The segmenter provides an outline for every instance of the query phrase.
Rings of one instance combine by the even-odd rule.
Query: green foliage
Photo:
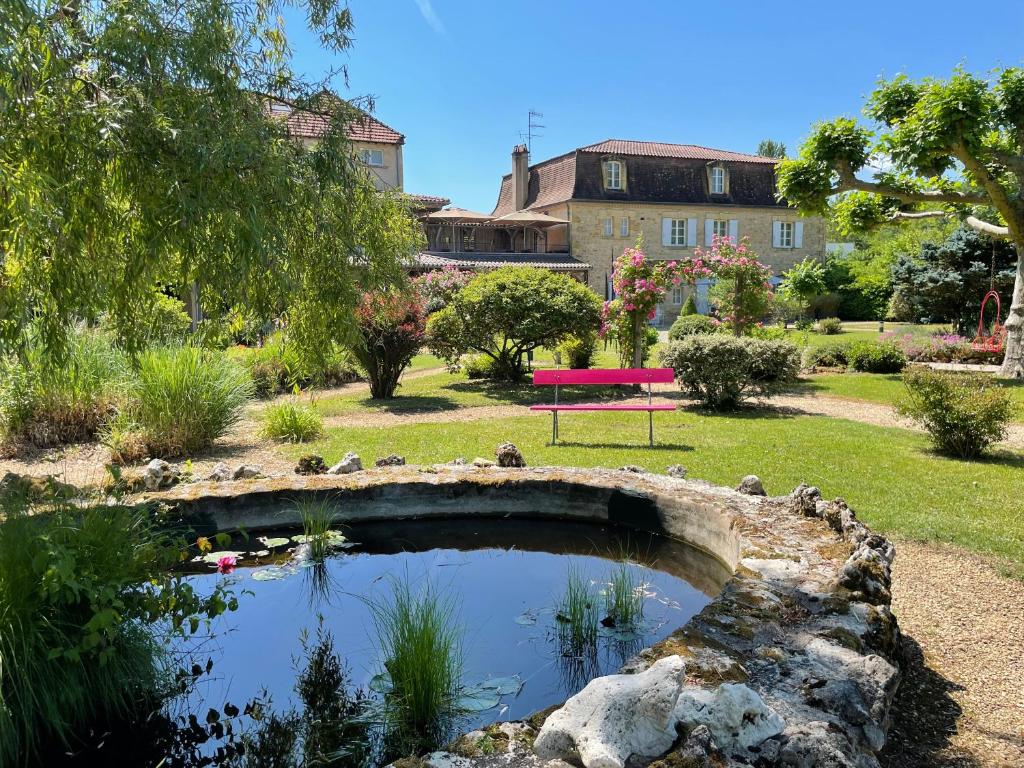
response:
[[[744,399],[754,396],[767,397],[784,385],[794,381],[799,369],[799,355],[796,347],[788,342],[741,338],[719,335],[696,335],[669,344],[661,353],[660,358],[663,365],[673,368],[683,391],[714,410],[726,410],[736,408]]]
[[[350,353],[338,345],[330,344],[317,353],[304,352],[301,347],[284,333],[279,331],[269,336],[261,347],[230,347],[226,353],[244,365],[252,377],[256,396],[266,398],[277,394],[291,392],[296,388],[319,386],[330,387],[353,381],[358,377]]]
[[[993,443],[1005,438],[1008,424],[1014,413],[1014,403],[1008,391],[987,375],[942,372],[916,366],[905,372],[903,378],[907,394],[896,404],[899,414],[912,418],[924,427],[938,450],[949,455],[965,459],[975,458]]]
[[[849,363],[849,354],[852,343],[844,341],[830,341],[815,347],[809,347],[804,350],[802,363],[805,368],[821,367],[830,368],[845,368]]]
[[[290,399],[283,402],[269,405],[265,410],[263,416],[263,425],[261,433],[264,437],[296,443],[307,442],[317,438],[323,434],[323,420],[319,413],[310,406]]]
[[[28,761],[46,744],[55,740],[71,750],[77,746],[76,735],[107,718],[126,717],[141,705],[158,704],[162,694],[170,693],[171,661],[162,642],[170,635],[191,637],[210,619],[235,606],[235,599],[220,585],[208,596],[199,596],[188,582],[169,575],[168,570],[179,558],[185,542],[159,530],[148,510],[46,501],[36,509],[23,500],[7,500],[0,529],[0,758],[5,765]]]
[[[125,0],[113,13],[109,4],[82,4],[72,13],[54,13],[46,3],[13,2],[0,21],[5,64],[0,71],[0,250],[5,258],[0,320],[0,345],[23,346],[30,321],[38,327],[41,344],[59,359],[64,354],[64,328],[75,318],[108,314],[127,349],[135,353],[149,341],[148,321],[158,289],[169,285],[185,291],[197,282],[205,315],[217,316],[223,307],[248,306],[262,316],[278,306],[287,306],[297,341],[312,350],[352,329],[351,312],[361,291],[400,280],[409,255],[423,237],[400,194],[379,194],[346,139],[346,126],[360,114],[351,104],[324,93],[325,82],[305,81],[296,74],[280,14],[291,3],[275,0],[223,5],[191,0],[172,5],[160,0]],[[343,52],[350,43],[351,13],[333,0],[304,3],[308,24],[330,52]],[[329,127],[315,147],[307,148],[287,137],[287,128],[259,93],[322,115]]]
[[[496,378],[494,359],[485,355],[477,354],[463,356],[459,361],[459,365],[469,379],[474,380]]]
[[[692,290],[688,295],[680,311],[680,316],[689,316],[698,314],[695,297],[695,294]]]
[[[713,334],[721,331],[721,323],[710,317],[698,314],[680,315],[669,329],[668,336],[670,340],[677,340],[694,334]]]
[[[827,317],[819,320],[814,327],[815,332],[824,335],[836,335],[842,332],[842,323],[840,319],[836,317]]]
[[[565,590],[557,609],[556,618],[560,649],[563,656],[580,657],[593,653],[597,643],[599,618],[598,601],[591,583],[577,566],[573,565],[568,568]]]
[[[597,350],[597,331],[589,330],[578,334],[573,334],[565,338],[556,348],[561,358],[563,365],[573,369],[581,369],[590,368]]]
[[[331,529],[337,515],[337,511],[334,504],[328,500],[318,498],[301,500],[294,505],[303,525],[304,542],[309,548],[310,559],[314,562],[322,562],[330,551],[332,544]]]
[[[882,342],[859,341],[852,344],[847,352],[847,357],[850,368],[858,372],[871,373],[899,373],[905,368],[908,362],[907,356],[899,346],[892,341]]]
[[[454,295],[446,307],[432,315],[428,324],[427,335],[431,352],[454,365],[462,355],[471,351],[485,355],[493,360],[493,373],[496,378],[515,379],[523,375],[523,353],[540,347],[556,345],[569,335],[595,330],[600,323],[600,301],[587,287],[566,275],[529,267],[505,267],[478,274],[463,288]]]
[[[26,350],[22,362],[11,359],[3,361],[4,379],[0,384],[0,432],[9,439],[24,439],[38,446],[52,446],[92,439],[111,416],[122,398],[129,372],[128,358],[114,346],[110,335],[81,327],[68,330],[64,363],[61,367],[50,365],[41,346],[34,344]]]
[[[780,287],[782,291],[796,297],[806,306],[816,297],[826,292],[827,288],[824,267],[818,258],[808,257],[793,265],[784,275],[784,280]]]
[[[389,683],[384,710],[386,751],[396,755],[418,754],[436,749],[448,739],[456,709],[462,671],[461,632],[456,623],[455,602],[428,584],[416,594],[407,577],[391,580],[391,598],[370,602],[384,670]]]
[[[786,154],[786,148],[785,143],[771,139],[765,139],[760,141],[757,150],[757,154],[763,157],[778,158],[784,158]]]
[[[1005,241],[994,240],[967,228],[959,228],[940,244],[924,243],[918,253],[901,255],[892,268],[893,287],[911,318],[919,322],[951,322],[959,333],[973,335],[976,329],[982,298],[990,287],[992,262],[995,258],[995,288],[1007,297],[1013,291],[1017,257],[1014,247]],[[994,306],[988,319],[990,324],[994,316]]]
[[[137,376],[131,388],[126,414],[136,425],[152,455],[163,457],[188,455],[206,447],[223,434],[241,417],[242,410],[253,391],[251,379],[240,365],[224,355],[190,346],[151,349],[139,356]]]
[[[359,338],[351,346],[351,352],[366,373],[370,383],[371,397],[375,399],[393,399],[401,375],[423,344],[426,316],[422,301],[417,295],[395,291],[366,293],[355,310]]]

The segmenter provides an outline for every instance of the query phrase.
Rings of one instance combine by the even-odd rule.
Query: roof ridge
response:
[[[404,139],[407,137],[405,135],[366,110],[358,106],[352,105],[356,110],[366,117],[376,122]]]
[[[770,158],[750,152],[742,152],[735,150],[698,144],[661,141],[615,138],[609,138],[604,140],[592,143],[578,148],[578,151],[586,151],[598,146],[612,142],[617,142],[633,144],[660,145],[678,147],[687,147],[705,150],[712,152],[718,152],[738,155],[742,155],[767,161],[770,160],[778,160],[778,158]]]

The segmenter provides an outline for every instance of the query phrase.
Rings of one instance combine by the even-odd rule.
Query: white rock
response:
[[[261,470],[258,466],[241,464],[233,473],[233,479],[250,479],[263,477]]]
[[[448,752],[440,751],[436,751],[423,756],[422,760],[424,764],[430,768],[471,768],[473,764],[471,760]]]
[[[211,481],[222,482],[232,480],[232,472],[226,463],[222,462],[218,462],[213,468],[207,479]]]
[[[743,684],[727,683],[715,689],[688,687],[679,698],[674,713],[676,721],[691,728],[704,724],[709,729],[718,747],[727,751],[735,749],[746,749],[782,732],[785,727],[784,719],[765,703],[755,691]]]
[[[327,474],[337,475],[342,474],[347,474],[364,470],[360,458],[355,452],[347,452],[343,458],[339,462],[328,469]]]
[[[177,473],[175,468],[165,461],[160,459],[152,459],[146,466],[143,471],[143,482],[146,489],[150,491],[154,491],[173,483],[176,478]]]
[[[475,457],[472,462],[472,466],[480,468],[492,467],[495,466],[495,462],[491,460],[481,457]]]
[[[623,768],[630,757],[653,758],[665,753],[677,739],[675,710],[684,682],[684,662],[680,656],[671,656],[660,660],[643,672],[631,675],[611,675],[597,678],[548,717],[534,744],[534,752],[543,759],[570,759],[577,755],[586,768]]]

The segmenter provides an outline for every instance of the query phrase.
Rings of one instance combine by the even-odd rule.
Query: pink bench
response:
[[[653,368],[649,369],[543,369],[534,371],[533,386],[551,385],[555,387],[554,404],[533,405],[529,408],[534,411],[551,411],[553,419],[552,432],[552,445],[558,441],[558,413],[564,411],[647,411],[649,416],[649,441],[653,447],[653,411],[675,411],[675,404],[652,404],[651,383],[673,383],[674,371],[670,368]],[[559,386],[570,385],[616,385],[621,384],[647,384],[647,404],[559,404],[558,399]]]

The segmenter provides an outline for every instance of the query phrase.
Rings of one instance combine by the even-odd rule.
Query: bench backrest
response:
[[[626,384],[670,383],[674,382],[674,371],[670,368],[643,368],[639,369],[539,369],[534,371],[533,385],[603,385]]]

